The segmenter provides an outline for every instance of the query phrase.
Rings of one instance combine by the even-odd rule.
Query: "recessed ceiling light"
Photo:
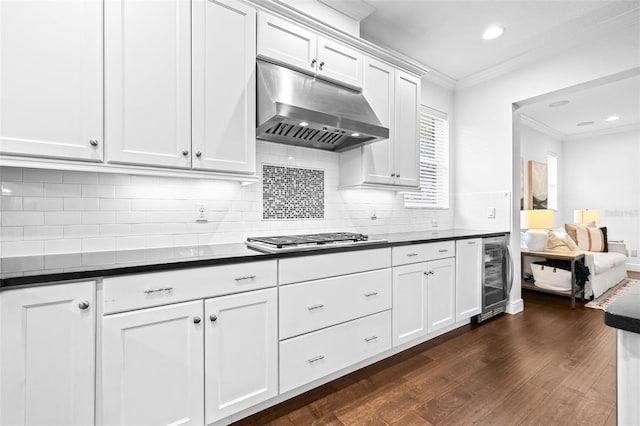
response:
[[[616,121],[619,120],[619,117],[614,115],[612,115],[606,118],[607,123],[608,122]]]
[[[583,122],[577,123],[577,126],[586,126],[591,125],[595,123],[594,121],[585,121]]]
[[[505,29],[504,27],[500,26],[491,26],[486,29],[482,36],[483,40],[491,40],[495,39],[499,37],[504,33]]]
[[[304,127],[308,126],[309,124],[308,122],[302,121],[304,122],[300,122],[299,125],[299,126]]]
[[[559,107],[564,106],[570,103],[570,101],[566,100],[561,100],[553,102],[547,106],[551,107]]]
[[[360,135],[359,133],[355,132],[350,135],[353,137],[359,137]]]

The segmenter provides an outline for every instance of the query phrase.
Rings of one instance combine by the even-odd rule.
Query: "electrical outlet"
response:
[[[371,220],[376,220],[377,218],[376,210],[375,206],[371,206],[370,211],[370,216]]]
[[[196,221],[199,222],[207,222],[207,204],[205,203],[197,203],[196,208],[197,206],[196,215]]]
[[[491,207],[489,208],[487,208],[487,218],[491,219],[495,219],[495,208]]]
[[[432,219],[431,222],[431,227],[436,228],[438,227],[438,221],[434,219]]]

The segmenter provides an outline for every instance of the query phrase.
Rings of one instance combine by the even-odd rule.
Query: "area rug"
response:
[[[627,278],[622,281],[613,287],[609,289],[597,298],[584,305],[585,307],[597,309],[605,310],[607,306],[617,298],[621,294],[639,280],[631,279]]]

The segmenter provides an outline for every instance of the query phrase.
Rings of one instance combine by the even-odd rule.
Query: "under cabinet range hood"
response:
[[[264,140],[340,152],[380,140],[389,138],[389,129],[383,126],[362,94],[326,81],[261,60],[257,60],[257,123],[256,138]]]

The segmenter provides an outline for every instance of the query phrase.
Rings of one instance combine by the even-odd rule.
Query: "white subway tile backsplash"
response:
[[[18,168],[2,166],[0,168],[0,181],[6,182],[7,181],[20,182],[24,179],[22,177],[23,175],[23,168]]]
[[[50,184],[46,183],[48,184],[44,184],[44,195],[48,197],[81,197],[81,184]]]
[[[63,230],[64,238],[89,238],[98,237],[99,233],[99,225],[64,225]]]
[[[45,212],[44,215],[45,223],[48,225],[70,225],[82,223],[81,222],[82,217],[81,212],[61,211],[63,212]]]
[[[45,241],[45,254],[77,253],[81,251],[82,245],[82,239],[63,239],[61,240],[53,240]]]
[[[14,196],[42,196],[44,193],[44,183],[36,183],[30,182],[26,183],[22,182],[9,182],[2,182],[3,188],[3,196],[7,195]]]
[[[77,171],[64,171],[63,178],[63,183],[84,184],[98,184],[99,178],[100,173],[96,173]]]
[[[130,211],[116,211],[116,223],[128,223],[132,224],[137,223],[145,223],[146,219],[146,212]]]
[[[107,224],[116,222],[116,212],[110,211],[92,211],[90,212],[82,212],[82,224]]]
[[[98,198],[64,198],[64,211],[98,211]]]
[[[63,183],[63,172],[60,170],[38,169],[34,169],[25,168],[23,171],[23,182],[36,182],[59,183]]]
[[[2,227],[9,226],[21,226],[44,225],[44,212],[31,212],[9,211],[2,211],[0,221]]]
[[[112,185],[90,185],[82,184],[82,197],[108,198],[115,198],[115,187]]]
[[[131,228],[131,224],[104,224],[99,226],[99,236],[109,237],[126,236],[130,234]]]
[[[116,249],[119,250],[138,249],[146,247],[146,238],[143,236],[128,236],[124,237],[116,237]]]
[[[99,204],[98,209],[102,211],[129,211],[131,208],[131,203],[136,200],[120,199],[98,199]]]
[[[63,210],[63,198],[41,197],[23,197],[23,211],[59,211]]]
[[[58,240],[63,239],[63,226],[59,225],[54,226],[24,226],[24,240]]]
[[[20,226],[16,227],[2,227],[2,231],[0,234],[0,241],[16,241],[23,240],[23,227]]]
[[[2,196],[0,199],[0,211],[19,211],[23,210],[23,201],[22,197]]]
[[[44,245],[43,241],[12,241],[8,242],[2,242],[2,249],[3,257],[14,257],[21,256],[40,255],[44,253]]]
[[[115,250],[116,246],[116,239],[113,237],[106,237],[104,238],[91,238],[82,240],[82,252],[104,251]]]

